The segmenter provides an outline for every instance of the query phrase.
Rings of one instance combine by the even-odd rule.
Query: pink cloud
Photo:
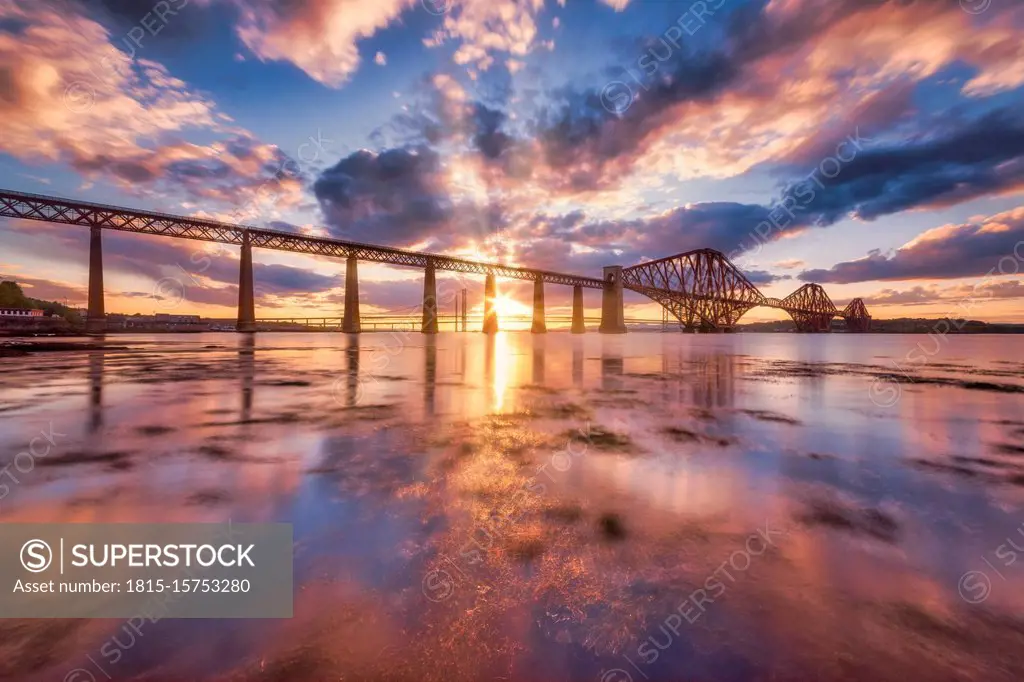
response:
[[[106,28],[88,18],[36,3],[18,1],[0,4],[0,19],[26,23],[21,31],[0,33],[0,78],[9,94],[0,100],[0,116],[4,121],[4,135],[0,137],[0,150],[29,163],[65,162],[88,179],[110,181],[130,193],[157,187],[184,191],[194,197],[244,206],[258,201],[267,179],[288,161],[276,147],[262,143],[216,110],[215,103],[192,91],[158,62],[133,57],[114,46]],[[298,202],[299,182],[294,178],[284,178],[273,199],[285,206]],[[185,135],[196,132],[215,133],[220,141],[202,145],[185,142]]]
[[[372,36],[395,21],[405,9],[417,4],[416,0],[303,0],[285,3],[274,0],[230,0],[239,7],[240,15],[237,28],[238,36],[260,59],[272,61],[289,61],[316,80],[331,87],[339,87],[345,84],[358,69],[362,61],[358,47],[358,41]]]

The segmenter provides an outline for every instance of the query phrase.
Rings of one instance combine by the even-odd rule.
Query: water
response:
[[[45,432],[53,444],[47,457],[23,461],[0,507],[3,522],[289,522],[295,530],[295,618],[275,621],[160,621],[131,632],[122,621],[0,621],[0,678],[24,680],[590,680],[1012,680],[1024,678],[1024,551],[1024,522],[1024,366],[1015,338],[1002,336],[711,335],[639,334],[611,336],[440,334],[436,339],[403,333],[354,336],[318,334],[114,336],[105,351],[54,352],[0,360],[0,465]]]

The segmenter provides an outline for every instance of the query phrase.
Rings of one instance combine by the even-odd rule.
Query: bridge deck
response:
[[[105,205],[0,189],[0,217],[7,217],[83,226],[237,245],[242,245],[245,233],[249,234],[253,247],[341,258],[355,257],[360,260],[423,268],[432,263],[437,270],[477,274],[492,274],[498,277],[533,281],[539,279],[548,283],[601,289],[604,285],[601,279],[543,270],[524,268],[330,238],[316,237],[197,218]]]

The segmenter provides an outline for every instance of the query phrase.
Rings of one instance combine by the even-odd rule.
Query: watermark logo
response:
[[[981,560],[987,565],[988,569],[1004,582],[1010,582],[1002,570],[1011,568],[1016,565],[1018,560],[1024,558],[1024,546],[1018,545],[1017,542],[1024,543],[1021,539],[1024,535],[1024,523],[1017,527],[1017,536],[1010,535],[1006,537],[1004,542],[989,553],[981,555]],[[965,602],[974,605],[980,604],[988,599],[992,591],[993,583],[989,572],[981,570],[970,570],[963,574],[958,582],[958,590],[961,597]]]
[[[86,112],[94,106],[96,98],[95,90],[89,85],[80,81],[77,81],[70,84],[64,91],[63,100],[67,109],[73,113],[80,114]]]
[[[990,579],[983,571],[973,570],[964,574],[961,578],[958,584],[958,590],[962,598],[967,602],[971,604],[979,604],[985,601],[991,593],[992,584]]]
[[[53,557],[53,553],[48,543],[38,539],[33,539],[28,541],[21,547],[20,558],[23,567],[28,571],[32,573],[40,573],[48,569],[52,563]]]
[[[900,399],[902,391],[900,384],[888,377],[880,377],[874,379],[869,389],[869,398],[877,407],[887,408],[891,407],[897,403]]]
[[[431,14],[438,16],[448,13],[453,7],[455,3],[455,0],[421,0],[421,3],[425,10]]]
[[[442,569],[434,569],[425,574],[422,583],[423,594],[431,601],[437,603],[447,600],[453,594],[455,583],[450,573]]]
[[[967,14],[977,15],[981,14],[988,10],[992,3],[992,0],[960,0],[960,6]]]
[[[181,304],[185,298],[185,286],[183,282],[176,278],[172,277],[164,277],[157,282],[154,288],[153,297],[162,302],[164,307],[173,308]]]
[[[635,97],[631,89],[625,82],[616,80],[610,82],[603,88],[600,96],[601,102],[605,109],[612,114],[619,115],[623,114],[632,104]]]
[[[734,551],[706,578],[701,587],[697,588],[668,615],[658,628],[658,633],[652,632],[637,646],[635,654],[644,665],[651,665],[658,661],[664,651],[670,648],[683,633],[684,621],[692,626],[708,611],[711,605],[723,598],[730,588],[740,582],[742,574],[750,569],[756,558],[777,547],[774,536],[786,536],[790,530],[773,528],[767,521],[765,527],[749,535],[742,546]],[[624,667],[603,671],[598,682],[632,682],[633,677]],[[643,670],[640,663],[624,651],[621,658],[646,679],[651,679]]]

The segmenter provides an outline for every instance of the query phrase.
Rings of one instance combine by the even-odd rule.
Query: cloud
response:
[[[414,153],[424,160],[396,181],[408,197],[394,197],[377,169],[352,170],[362,152],[342,161],[320,177],[318,198],[336,235],[387,235],[397,244],[410,245],[434,238],[436,248],[458,248],[507,226],[510,240],[524,254],[524,241],[556,235],[577,245],[565,256],[576,263],[619,257],[651,258],[709,246],[731,254],[848,217],[868,219],[913,208],[943,206],[994,193],[1010,193],[1022,188],[1021,114],[1007,108],[972,118],[962,113],[939,119],[915,115],[915,84],[966,54],[945,32],[969,34],[959,42],[976,46],[989,39],[1008,50],[999,28],[972,25],[970,17],[956,8],[923,3],[910,9],[896,2],[790,0],[784,3],[754,3],[712,15],[706,30],[724,35],[705,50],[683,44],[667,51],[643,40],[638,53],[663,57],[628,110],[617,115],[595,90],[551,92],[538,108],[524,107],[516,94],[503,93],[496,101],[476,102],[454,78],[438,74],[427,81],[420,103],[395,119],[388,132],[399,140],[377,156],[403,158]],[[778,199],[796,201],[798,208],[784,231],[771,226],[779,205],[702,202],[639,217],[583,219],[569,229],[557,225],[561,218],[539,215],[553,205],[584,207],[579,215],[607,216],[610,207],[637,200],[646,189],[662,187],[661,176],[730,175],[761,165],[788,181]],[[821,176],[809,202],[807,172],[847,136],[855,139],[855,157],[832,179]],[[845,27],[874,42],[878,54],[858,61],[845,60],[822,35],[864,53],[841,34]],[[917,65],[903,44],[931,44],[938,39],[944,49]],[[969,62],[978,74],[993,57],[975,50]],[[884,19],[909,32],[904,40],[896,39]],[[344,184],[351,197],[334,195]],[[754,233],[767,225],[767,236]]]
[[[193,92],[161,64],[120,51],[111,43],[108,31],[93,20],[38,3],[14,0],[0,4],[0,116],[4,121],[4,135],[0,137],[0,150],[29,163],[64,162],[88,179],[110,181],[131,194],[157,188],[172,193],[183,192],[193,198],[242,205],[258,202],[269,181],[280,181],[273,200],[282,205],[295,204],[302,181],[293,162],[275,147],[258,142],[249,132],[234,126],[209,100]],[[219,139],[209,144],[194,144],[183,139],[186,133],[214,133]]]
[[[237,30],[240,39],[262,60],[290,62],[319,82],[331,87],[340,87],[350,80],[361,64],[358,41],[371,37],[394,22],[408,8],[417,4],[414,0],[224,0],[235,3],[240,13]]]
[[[87,300],[87,287],[43,279],[10,274],[0,274],[0,281],[14,281],[22,287],[24,294],[28,297],[46,301],[53,301],[63,303],[66,299],[71,307],[83,303]]]
[[[798,204],[806,204],[810,220],[820,225],[827,225],[850,216],[868,220],[909,209],[949,206],[983,196],[1005,194],[1024,190],[1024,118],[1018,108],[993,111],[976,119],[934,127],[932,132],[913,142],[896,142],[885,145],[871,143],[845,165],[840,164],[834,177],[830,178],[822,172],[802,182],[805,197],[811,191],[813,199],[802,201],[800,187],[789,188],[785,193]],[[820,190],[815,191],[811,183],[816,183]],[[825,171],[833,173],[831,165]]]
[[[1024,264],[1024,206],[1003,213],[957,225],[946,225],[926,231],[891,254],[872,251],[865,258],[838,263],[831,268],[803,271],[798,278],[804,281],[839,283],[925,279],[944,279],[996,275],[1017,275]]]
[[[927,286],[916,286],[906,290],[884,289],[863,299],[867,305],[922,305],[947,302],[951,303],[962,304],[979,299],[1013,299],[1024,298],[1024,285],[1017,279],[1004,281],[979,283],[974,285],[959,285],[947,287]]]
[[[504,227],[504,214],[501,204],[487,205],[459,201],[449,190],[450,177],[437,152],[426,146],[391,149],[378,153],[362,150],[344,158],[321,174],[314,183],[313,189],[332,234],[342,238],[388,245],[409,246],[426,241],[436,249],[452,248],[470,239],[483,240]]]
[[[202,1],[186,0],[78,0],[84,14],[88,14],[110,28],[118,37],[116,44],[123,44],[129,51],[131,42],[136,43],[136,48],[148,50],[157,43],[161,49],[178,49],[187,44],[191,44],[207,36],[212,23],[199,15]]]
[[[790,275],[779,275],[763,270],[743,270],[743,273],[752,284],[759,285],[766,285],[782,281],[792,280],[794,278]]]
[[[893,289],[884,289],[875,294],[863,298],[866,305],[919,305],[932,303],[943,300],[942,291],[934,287],[925,288],[921,285],[908,290],[901,291]]]
[[[453,56],[454,63],[469,68],[472,76],[489,69],[495,62],[497,54],[515,57],[524,57],[540,44],[536,19],[537,14],[543,9],[546,0],[460,0],[452,3],[445,16],[441,30],[434,36],[423,42],[429,47],[436,47],[451,41],[460,43]],[[551,43],[544,43],[548,48],[552,47]]]
[[[732,177],[763,164],[819,161],[831,138],[852,134],[858,125],[869,136],[914,112],[914,88],[954,64],[974,70],[963,94],[978,95],[977,82],[992,84],[986,94],[1008,91],[1024,84],[1024,43],[1011,23],[1023,13],[1007,4],[989,9],[1002,16],[980,24],[953,3],[844,0],[789,0],[785,2],[754,2],[734,8],[727,5],[705,19],[708,41],[679,39],[667,29],[662,35],[638,41],[596,88],[567,92],[538,119],[535,136],[539,146],[535,176],[558,193],[575,194],[602,191],[618,186],[625,177]]]

